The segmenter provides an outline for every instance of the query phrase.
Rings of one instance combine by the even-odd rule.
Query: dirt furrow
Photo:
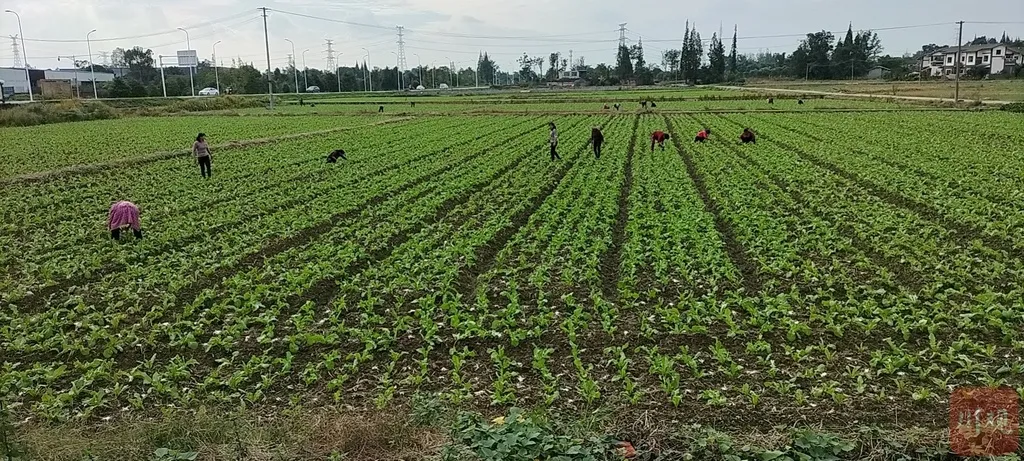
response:
[[[687,172],[697,189],[698,193],[705,205],[705,210],[713,216],[716,229],[723,240],[727,254],[741,273],[743,288],[749,296],[757,296],[762,291],[762,284],[761,275],[755,263],[749,256],[744,248],[737,239],[734,231],[730,222],[722,216],[720,207],[708,191],[704,178],[697,169],[691,154],[684,149],[680,141],[680,136],[675,130],[670,118],[666,116],[664,118],[673,142],[686,166]]]

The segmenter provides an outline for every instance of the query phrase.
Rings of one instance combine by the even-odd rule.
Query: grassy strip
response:
[[[29,459],[49,461],[77,461],[85,459],[153,459],[153,452],[163,448],[179,453],[196,453],[199,460],[270,459],[293,460],[349,459],[398,460],[492,460],[527,460],[521,455],[538,445],[549,446],[545,456],[564,455],[567,460],[616,459],[613,448],[618,441],[629,441],[637,450],[637,459],[689,459],[712,460],[741,459],[843,459],[855,460],[922,459],[950,459],[945,428],[883,428],[860,426],[837,428],[811,427],[773,427],[767,421],[763,430],[737,432],[644,417],[622,417],[611,408],[598,408],[584,414],[557,414],[538,409],[483,415],[463,412],[435,398],[417,395],[408,406],[394,406],[384,410],[333,407],[297,408],[269,414],[257,409],[222,412],[215,410],[169,410],[158,416],[128,418],[104,422],[47,425],[28,421],[13,431],[14,446]],[[506,450],[508,454],[490,457],[479,447],[493,443],[495,450]],[[596,454],[597,458],[586,458],[581,453]],[[565,453],[567,448],[580,454]]]

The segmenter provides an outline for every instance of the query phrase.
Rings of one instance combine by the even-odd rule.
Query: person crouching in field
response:
[[[704,142],[708,140],[712,130],[708,128],[704,128],[698,132],[695,138],[694,142]]]
[[[659,130],[652,133],[651,140],[651,150],[653,153],[656,144],[661,147],[663,151],[665,148],[664,144],[666,140],[670,139],[672,137],[670,135],[660,130]]]
[[[205,138],[205,133],[199,133],[193,146],[193,152],[199,165],[201,170],[201,174],[203,178],[208,178],[212,176],[212,170],[211,163],[212,155]]]
[[[341,149],[339,149],[330,153],[327,157],[327,163],[336,163],[339,158],[346,160],[345,151]]]
[[[111,206],[108,216],[108,229],[111,233],[112,240],[120,240],[122,230],[131,229],[135,237],[139,239],[143,237],[140,224],[140,215],[138,207],[130,201],[119,201]]]
[[[755,135],[750,128],[745,128],[740,137],[740,142],[744,144],[750,143],[752,144],[756,144],[756,139]]]

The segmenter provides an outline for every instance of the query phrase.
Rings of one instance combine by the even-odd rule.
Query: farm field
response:
[[[751,80],[746,85],[757,87],[780,88],[845,93],[878,94],[904,96],[943,98],[953,98],[955,93],[955,83],[951,81],[902,81],[892,82],[867,80],[850,82],[834,81],[814,81],[806,82],[799,80],[791,81],[769,80]],[[972,100],[1024,101],[1024,82],[1018,79],[1002,80],[995,79],[982,81],[974,80],[965,80],[960,82],[961,99]]]
[[[547,409],[565,415],[610,411],[623,426],[647,417],[665,430],[679,421],[740,433],[807,424],[850,435],[867,426],[940,432],[948,425],[948,395],[955,386],[1008,386],[1024,397],[1024,135],[1019,114],[994,111],[814,111],[816,100],[802,111],[745,112],[760,101],[669,102],[656,113],[573,113],[577,103],[536,103],[537,113],[484,114],[408,115],[185,116],[64,124],[4,130],[2,177],[185,149],[199,129],[216,142],[268,138],[259,143],[226,145],[214,153],[212,180],[204,180],[187,154],[2,184],[0,238],[0,398],[20,419],[91,422],[205,408],[254,407],[266,411],[325,405],[400,411],[418,394],[493,417],[513,406]],[[145,239],[111,242],[104,226],[109,205],[122,198],[140,205]],[[548,159],[546,122],[559,125],[561,161]],[[598,160],[588,146],[591,127],[600,125],[607,141]],[[741,145],[735,140],[745,126],[759,133],[757,145]],[[659,129],[673,135],[663,148],[651,148],[650,133]],[[327,166],[322,157],[339,147],[350,160]],[[701,127],[713,129],[709,143],[690,142]]]

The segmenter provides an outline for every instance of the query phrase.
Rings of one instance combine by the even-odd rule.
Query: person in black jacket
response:
[[[750,128],[745,128],[740,137],[740,141],[744,144],[749,143],[756,144],[756,139],[755,135]]]
[[[347,160],[344,150],[339,149],[330,153],[327,157],[327,163],[336,163],[339,158]]]
[[[604,139],[603,134],[600,128],[596,126],[592,128],[592,134],[591,141],[593,145],[594,154],[596,159],[600,159],[601,150]]]

